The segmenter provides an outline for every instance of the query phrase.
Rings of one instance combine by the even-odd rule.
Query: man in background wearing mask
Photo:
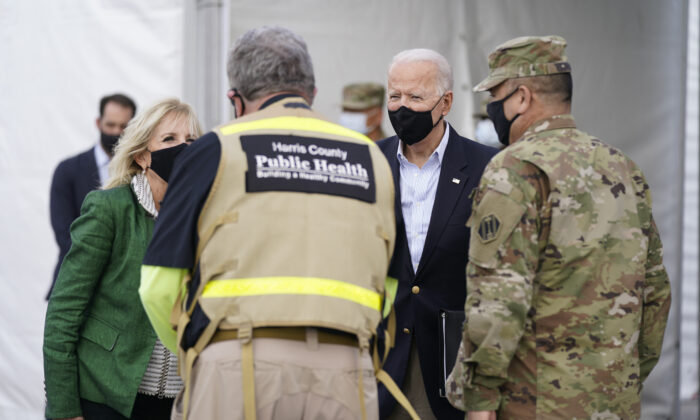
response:
[[[470,191],[477,186],[483,169],[496,150],[462,137],[444,120],[450,111],[453,99],[451,66],[443,56],[433,50],[415,49],[401,52],[393,58],[388,70],[388,114],[397,135],[377,142],[390,163],[395,182],[397,237],[389,275],[400,280],[395,305],[397,321],[395,343],[384,364],[384,368],[402,389],[422,419],[463,419],[464,413],[452,407],[444,397],[444,378],[438,348],[441,311],[462,311],[466,290],[465,270],[467,261],[469,231],[465,225],[470,214],[471,202]],[[382,385],[380,391],[380,414],[383,419],[401,419],[407,416]]]
[[[50,289],[46,297],[48,301],[61,264],[71,245],[70,231],[70,225],[80,214],[80,209],[85,196],[91,191],[100,187],[108,178],[108,165],[113,153],[113,149],[126,126],[136,112],[136,106],[133,100],[124,94],[114,94],[101,98],[99,106],[99,116],[96,120],[96,125],[100,133],[100,142],[88,150],[66,159],[59,163],[53,174],[50,193],[50,214],[52,226],[59,249],[59,255]]]
[[[346,85],[343,90],[342,112],[339,119],[339,124],[365,135],[374,141],[382,139],[386,137],[381,127],[382,119],[382,109],[384,101],[385,90],[382,85],[375,83],[368,82],[366,83],[357,83]]]
[[[651,213],[651,195],[641,170],[622,152],[577,129],[571,111],[572,83],[571,68],[564,53],[566,41],[557,36],[515,38],[499,46],[489,56],[490,74],[473,90],[490,92],[492,100],[486,109],[505,148],[488,164],[474,198],[467,279],[466,319],[458,360],[449,380],[448,397],[455,406],[470,412],[467,419],[561,419],[584,418],[627,419],[640,418],[640,389],[659,357],[670,304],[670,284],[662,262],[662,245]]]
[[[499,140],[493,123],[487,113],[487,107],[488,99],[484,99],[481,103],[479,112],[473,115],[476,121],[474,136],[475,140],[482,144],[496,148],[500,150],[504,147]]]

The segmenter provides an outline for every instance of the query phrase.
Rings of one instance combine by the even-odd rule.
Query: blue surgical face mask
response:
[[[358,132],[363,134],[367,134],[369,132],[369,128],[367,126],[367,115],[362,112],[341,112],[338,122],[341,125],[347,128]]]
[[[500,100],[491,102],[487,106],[487,113],[493,124],[498,135],[498,139],[503,145],[508,146],[509,144],[510,129],[512,124],[521,114],[516,114],[510,121],[506,118],[504,110],[504,102],[519,90],[519,86],[515,90]]]
[[[477,123],[474,136],[477,141],[485,145],[493,147],[500,147],[501,144],[493,123],[490,119],[482,119]]]

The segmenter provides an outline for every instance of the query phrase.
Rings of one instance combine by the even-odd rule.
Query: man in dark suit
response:
[[[136,105],[132,99],[122,94],[113,94],[102,98],[99,107],[99,116],[96,120],[97,127],[100,132],[100,142],[86,151],[71,157],[60,162],[53,174],[50,193],[50,209],[51,223],[59,249],[59,256],[50,288],[46,298],[48,300],[63,259],[71,246],[70,229],[71,222],[79,216],[82,203],[87,193],[99,187],[107,180],[108,174],[107,166],[112,156],[113,149],[126,126],[136,112]]]
[[[389,274],[399,280],[395,306],[397,324],[395,342],[383,367],[400,387],[422,419],[464,419],[464,413],[452,407],[440,391],[445,382],[440,367],[439,323],[441,310],[463,311],[466,294],[465,270],[468,258],[469,230],[466,226],[471,207],[471,190],[477,186],[484,167],[497,150],[461,137],[444,119],[451,109],[453,97],[451,67],[443,56],[432,50],[419,49],[403,51],[394,57],[388,73],[388,114],[397,135],[378,142],[393,170],[396,192],[397,239]],[[379,387],[380,414],[383,419],[402,419],[408,416],[384,387]]]

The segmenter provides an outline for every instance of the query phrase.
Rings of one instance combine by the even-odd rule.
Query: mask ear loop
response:
[[[142,173],[145,177],[147,169],[150,170],[151,170],[151,165],[150,163],[145,167],[143,169]],[[145,150],[152,156],[152,151],[151,151],[147,149]],[[151,159],[151,164],[152,162],[152,158]]]
[[[243,100],[243,98],[238,91],[237,88],[231,88],[230,91],[234,93],[233,94],[229,99],[231,103],[234,108],[235,118],[239,118],[245,114],[245,104]],[[238,111],[234,99],[235,98],[238,97],[241,103],[241,112],[239,116]]]
[[[445,95],[446,94],[443,94],[436,103],[430,111],[431,112],[434,110],[441,101]],[[443,118],[443,116],[441,113],[440,116],[438,119],[432,127],[435,128]]]

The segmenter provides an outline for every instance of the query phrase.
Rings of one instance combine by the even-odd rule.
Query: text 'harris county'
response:
[[[287,144],[279,142],[272,142],[272,151],[275,152],[289,153],[304,154],[308,154],[316,156],[320,156],[340,158],[344,161],[347,159],[347,151],[340,148],[328,148],[319,146],[315,144],[312,144],[308,146],[298,143],[292,144]]]

